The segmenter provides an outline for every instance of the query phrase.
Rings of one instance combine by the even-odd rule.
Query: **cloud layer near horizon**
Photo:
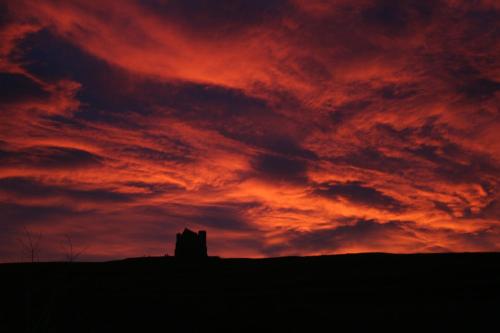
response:
[[[174,234],[185,227],[208,230],[210,254],[225,256],[263,256],[380,251],[393,252],[500,251],[500,25],[500,6],[494,1],[387,1],[383,0],[233,1],[51,1],[1,1],[0,32],[0,199],[0,261],[16,261],[21,256],[17,241],[25,228],[44,235],[42,257],[48,260],[63,258],[65,235],[70,235],[78,247],[85,248],[85,259],[102,259],[172,253]]]

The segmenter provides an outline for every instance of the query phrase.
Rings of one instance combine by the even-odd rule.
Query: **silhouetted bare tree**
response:
[[[66,261],[70,262],[74,262],[75,261],[86,251],[88,247],[81,248],[79,251],[76,251],[73,242],[72,236],[66,233],[65,237],[65,241],[63,244],[63,248],[65,253]]]
[[[33,263],[39,259],[40,246],[41,242],[42,234],[40,233],[35,234],[30,230],[24,226],[23,230],[23,234],[18,238],[18,242],[20,243],[24,257],[26,257]]]

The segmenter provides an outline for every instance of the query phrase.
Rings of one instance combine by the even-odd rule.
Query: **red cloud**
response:
[[[0,99],[0,210],[9,218],[0,248],[0,260],[13,260],[13,240],[24,224],[47,235],[47,259],[61,252],[52,244],[70,232],[89,249],[89,259],[163,253],[175,233],[186,225],[208,228],[213,254],[229,256],[250,256],[378,251],[410,252],[451,251],[497,251],[499,247],[500,125],[498,109],[500,85],[498,29],[499,8],[494,1],[424,1],[394,2],[378,0],[352,1],[272,1],[257,4],[242,2],[228,8],[223,2],[196,7],[177,0],[147,5],[135,2],[57,1],[8,1],[8,19],[0,31],[0,82],[5,93]]]

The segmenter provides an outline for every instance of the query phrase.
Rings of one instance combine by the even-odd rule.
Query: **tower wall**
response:
[[[183,232],[176,235],[176,241],[175,256],[185,258],[200,258],[207,257],[207,238],[206,231],[200,231],[196,233],[186,228]]]

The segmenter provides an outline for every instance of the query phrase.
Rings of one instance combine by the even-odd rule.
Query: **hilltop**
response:
[[[446,330],[467,327],[477,332],[496,321],[500,302],[500,253],[427,254],[400,255],[375,253],[310,257],[291,257],[260,259],[224,259],[212,257],[196,261],[180,260],[173,257],[149,258],[134,258],[117,261],[96,263],[62,263],[0,264],[2,303],[0,314],[0,332],[78,332],[157,331],[157,327],[166,332],[193,332],[224,331],[239,332],[274,331],[299,332],[318,331],[320,327],[329,327],[328,331],[358,331],[369,328],[399,329]]]

